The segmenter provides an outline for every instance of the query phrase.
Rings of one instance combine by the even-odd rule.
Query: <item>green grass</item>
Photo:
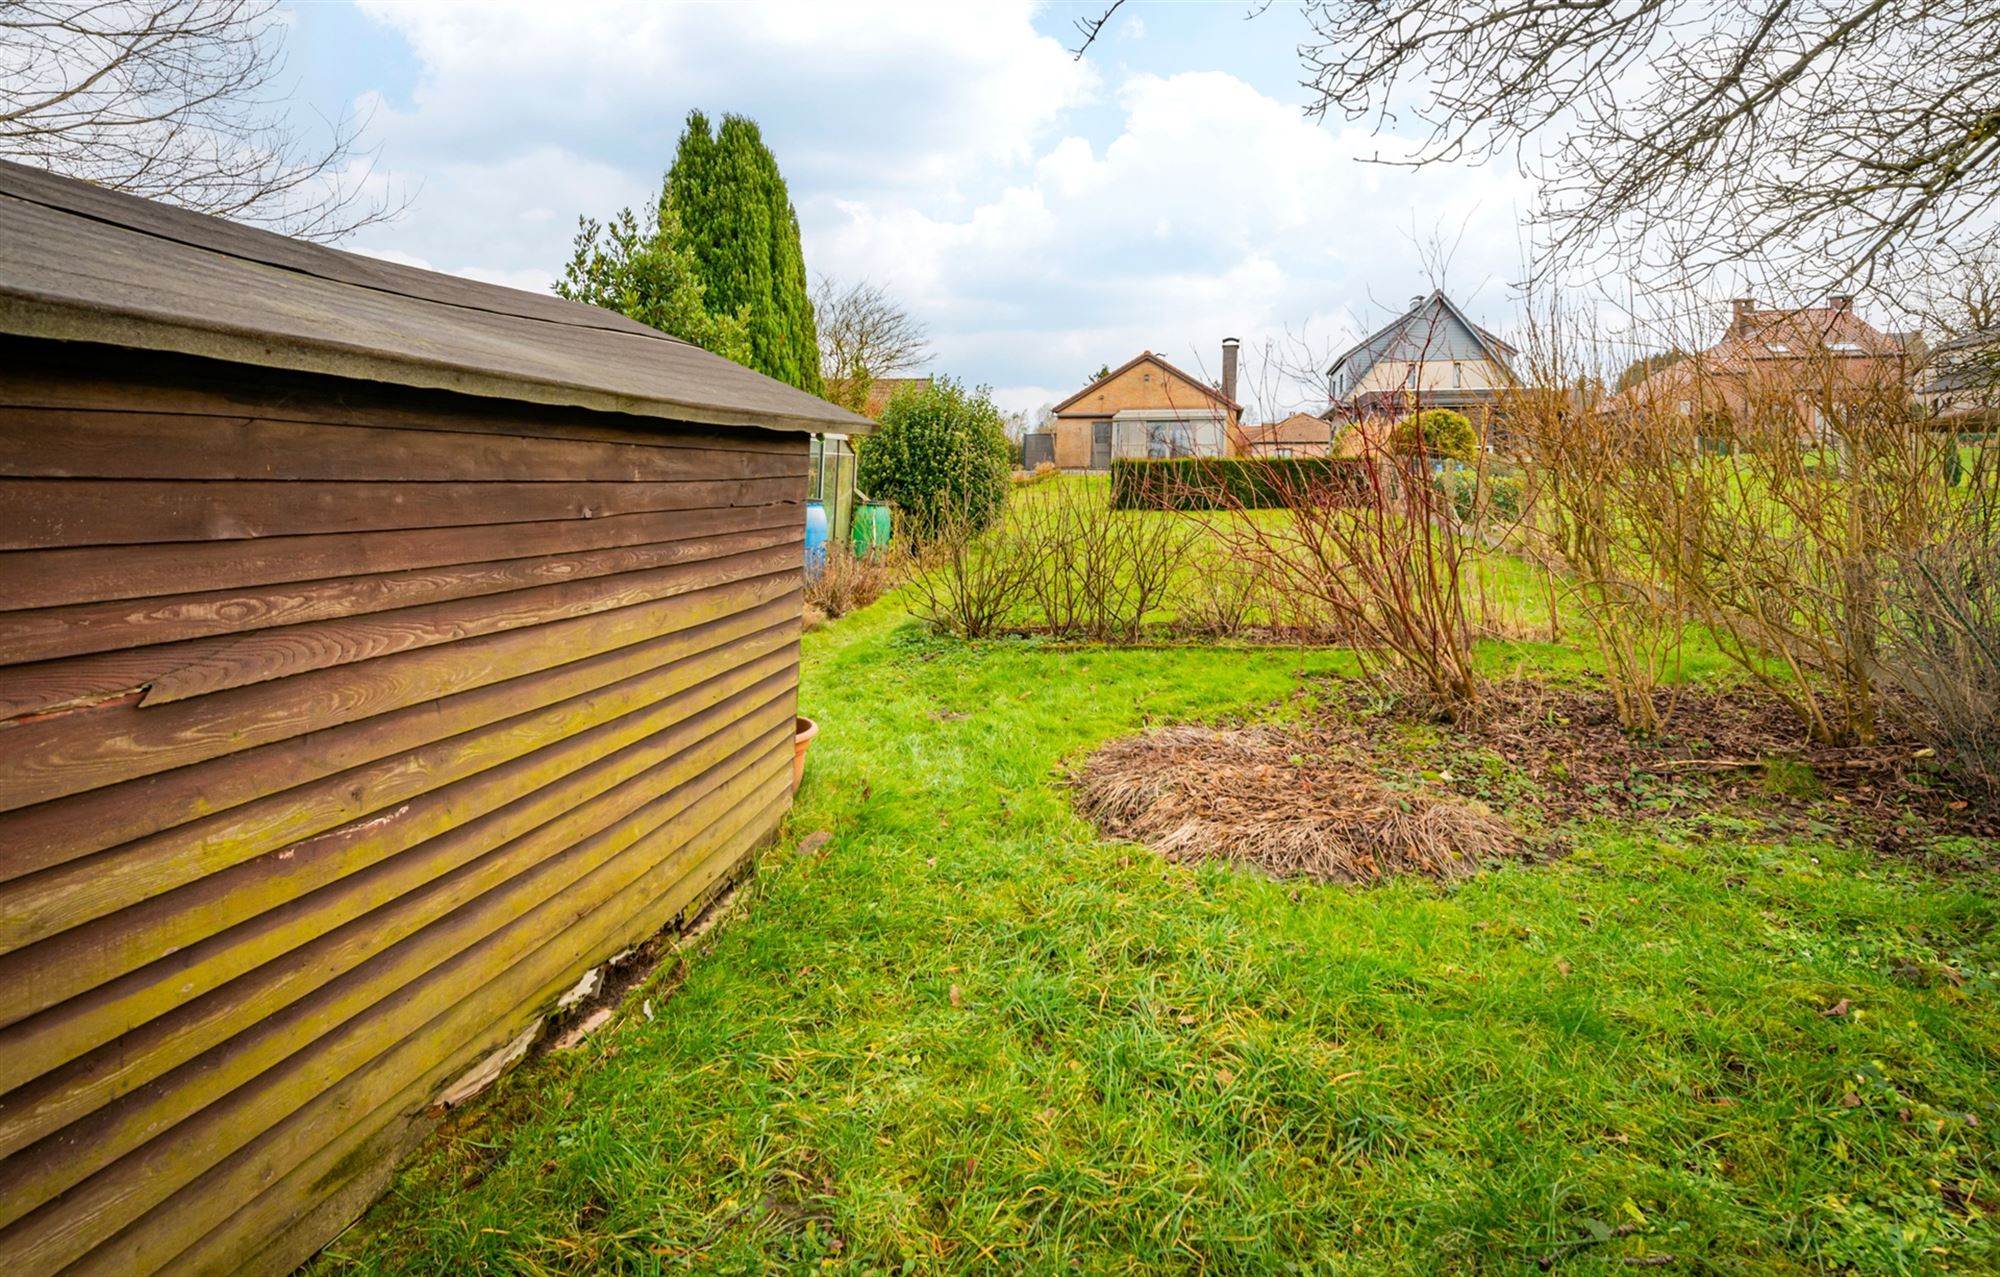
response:
[[[532,1061],[416,1159],[384,1202],[319,1263],[321,1273],[953,1272],[1524,1273],[1627,1273],[1621,1259],[1672,1254],[1675,1274],[1970,1273],[2000,1270],[2000,1231],[1964,1203],[2000,1201],[1996,899],[1981,881],[1926,878],[1858,849],[1773,840],[1753,818],[1716,816],[1577,830],[1573,855],[1444,887],[1411,881],[1356,891],[1166,864],[1140,848],[1104,842],[1071,813],[1057,772],[1096,743],[1156,721],[1298,714],[1303,677],[1351,670],[1347,656],[1291,650],[1116,650],[934,640],[906,622],[891,599],[806,638],[804,709],[823,724],[796,810],[733,918],[685,970],[660,973],[585,1050]],[[1565,651],[1521,646],[1489,652],[1494,667],[1573,664]],[[814,855],[795,848],[817,829],[833,835]]]

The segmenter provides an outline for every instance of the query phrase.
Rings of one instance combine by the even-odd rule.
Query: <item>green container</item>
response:
[[[885,502],[859,501],[854,505],[851,530],[851,542],[856,557],[865,557],[871,550],[889,544],[892,527],[891,509]]]

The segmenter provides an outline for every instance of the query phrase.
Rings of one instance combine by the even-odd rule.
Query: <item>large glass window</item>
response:
[[[1164,459],[1194,455],[1194,436],[1191,423],[1179,420],[1166,420],[1147,422],[1148,457],[1152,459]]]

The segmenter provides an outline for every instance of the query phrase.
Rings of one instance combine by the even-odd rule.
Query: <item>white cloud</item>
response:
[[[1239,77],[1215,71],[1128,75],[1106,99],[1095,70],[1034,29],[1030,5],[615,4],[470,6],[436,0],[362,0],[368,14],[406,38],[422,72],[404,104],[370,103],[392,175],[420,189],[405,221],[361,234],[356,248],[514,286],[544,288],[567,259],[577,213],[602,216],[653,197],[690,107],[755,117],[782,164],[800,215],[810,270],[884,284],[930,326],[938,371],[1004,386],[1007,406],[1026,409],[1071,393],[1089,370],[1150,348],[1212,377],[1222,336],[1242,336],[1247,352],[1302,329],[1329,348],[1426,285],[1411,236],[1462,234],[1451,282],[1490,306],[1517,268],[1516,214],[1528,205],[1523,181],[1488,169],[1413,173],[1355,161],[1378,148],[1370,137],[1326,129]]]
[[[1042,152],[1028,180],[959,215],[846,200],[835,225],[814,229],[808,250],[821,269],[883,281],[933,318],[941,364],[966,368],[982,358],[1040,379],[1088,370],[1150,348],[1214,378],[1222,336],[1240,336],[1249,350],[1274,341],[1301,367],[1314,361],[1297,347],[1301,332],[1325,354],[1429,285],[1416,243],[1436,233],[1458,241],[1450,284],[1492,306],[1518,265],[1517,216],[1527,188],[1513,176],[1485,169],[1421,173],[1355,162],[1373,139],[1325,130],[1230,74],[1206,72],[1134,77],[1118,90],[1122,129],[1099,151],[1082,137],[1066,136]],[[1277,398],[1311,391],[1294,385]]]

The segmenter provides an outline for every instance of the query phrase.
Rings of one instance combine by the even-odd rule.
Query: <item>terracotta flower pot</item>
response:
[[[819,731],[818,724],[806,717],[800,716],[795,719],[795,751],[793,763],[793,786],[796,791],[802,780],[807,750]]]

